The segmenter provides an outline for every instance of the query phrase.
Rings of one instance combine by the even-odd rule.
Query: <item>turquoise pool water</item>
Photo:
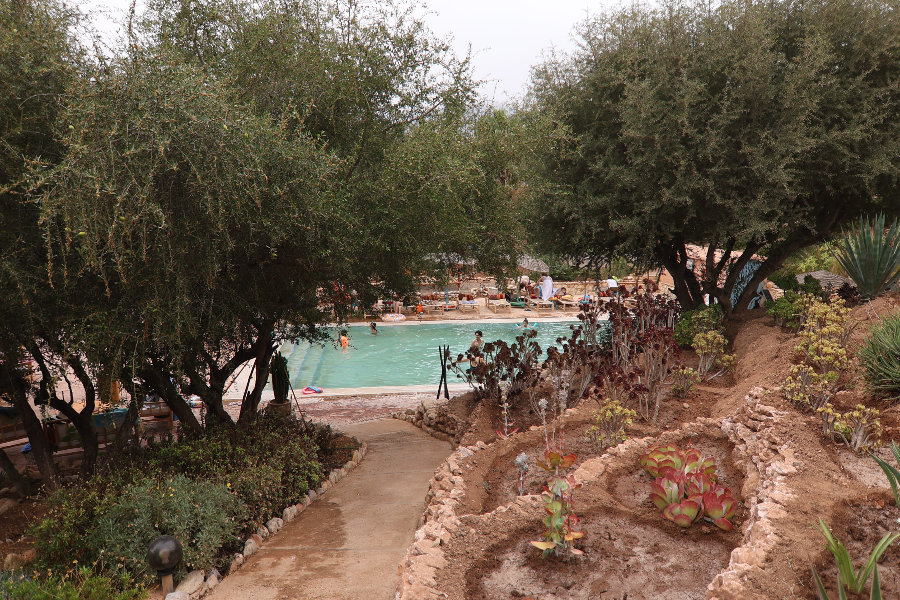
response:
[[[287,343],[280,350],[288,359],[288,368],[294,389],[298,391],[305,386],[312,385],[324,388],[395,386],[437,384],[440,377],[438,346],[449,345],[452,357],[469,349],[475,330],[483,331],[485,341],[501,339],[511,344],[520,332],[515,323],[478,323],[461,321],[454,323],[379,326],[377,335],[370,332],[368,325],[352,325],[347,327],[350,339],[350,347],[345,349],[329,344],[324,347],[307,343],[295,345]],[[578,325],[577,321],[539,322],[535,324],[538,335],[537,340],[544,352],[559,337],[568,335],[572,324]],[[448,382],[453,384],[455,377],[448,372]]]

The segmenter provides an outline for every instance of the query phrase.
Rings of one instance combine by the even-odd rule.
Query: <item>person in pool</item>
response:
[[[533,329],[534,327],[530,325],[528,320],[529,319],[525,318],[522,324],[518,325],[517,328],[522,329]]]
[[[370,329],[371,333],[376,334],[378,333],[377,327],[375,322],[370,322]]]
[[[340,341],[340,342],[342,348],[347,348],[349,344],[349,338],[347,334],[347,330],[341,330]]]
[[[482,331],[476,329],[475,333],[475,337],[470,345],[470,350],[474,350],[476,349],[480,351],[482,350],[484,344]]]

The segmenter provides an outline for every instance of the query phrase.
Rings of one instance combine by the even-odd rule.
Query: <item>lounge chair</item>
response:
[[[505,300],[494,300],[486,299],[486,306],[496,314],[500,312],[505,312],[509,313],[511,309],[510,304]]]

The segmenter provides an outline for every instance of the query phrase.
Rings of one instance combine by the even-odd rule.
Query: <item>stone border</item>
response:
[[[368,444],[353,437],[359,444],[359,448],[355,450],[351,459],[341,467],[332,470],[325,481],[315,490],[309,492],[299,503],[285,507],[281,517],[274,517],[270,519],[245,541],[243,552],[235,553],[225,573],[230,574],[238,570],[248,558],[259,551],[263,544],[283,528],[284,523],[292,521],[313,502],[320,497],[351,471],[358,466],[367,453]],[[223,576],[217,569],[213,569],[206,575],[203,571],[192,571],[176,588],[174,592],[166,596],[164,600],[197,600],[210,591],[219,583]]]
[[[392,413],[390,416],[395,419],[401,420],[410,423],[436,439],[450,443],[457,444],[456,437],[433,427],[435,418],[432,413],[437,413],[437,406],[433,412],[423,402],[410,414],[403,412]]]
[[[614,458],[632,454],[636,457],[655,444],[674,443],[706,431],[710,434],[727,437],[734,445],[735,466],[744,471],[744,484],[740,494],[750,513],[743,526],[742,544],[732,551],[728,567],[714,578],[707,588],[706,600],[744,600],[749,592],[744,586],[751,571],[760,572],[777,540],[774,521],[788,517],[784,505],[792,495],[784,476],[796,473],[794,454],[789,443],[783,445],[769,430],[789,414],[758,402],[767,391],[755,386],[745,398],[746,404],[735,416],[722,419],[701,418],[655,437],[629,439],[601,456],[584,461],[574,473],[577,483],[598,481]],[[490,446],[480,441],[475,446],[460,446],[436,471],[429,484],[422,526],[415,533],[415,540],[398,566],[400,577],[396,600],[430,600],[448,595],[436,587],[436,573],[447,565],[442,546],[462,524],[455,510],[468,488],[459,462]],[[518,498],[512,503],[476,517],[488,521],[510,512],[539,519],[543,507],[540,495],[526,495]]]

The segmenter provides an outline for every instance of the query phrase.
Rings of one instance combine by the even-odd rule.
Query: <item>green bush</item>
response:
[[[870,390],[886,395],[894,399],[900,398],[900,314],[886,315],[878,324],[872,327],[858,354],[864,370],[864,376]]]
[[[98,516],[91,537],[91,546],[96,549],[101,567],[113,571],[121,569],[148,584],[155,578],[146,561],[146,552],[151,542],[161,535],[171,535],[182,543],[184,553],[180,570],[207,570],[213,566],[215,557],[220,548],[238,543],[236,533],[243,518],[244,504],[227,486],[205,481],[191,480],[181,474],[172,478],[150,479],[125,487],[116,503],[106,512]]]
[[[51,576],[44,578],[13,577],[4,581],[0,586],[3,600],[141,600],[149,596],[144,588],[136,588],[134,582],[127,577],[118,577],[112,578],[102,575],[96,575],[86,568],[81,568],[66,577]]]
[[[803,312],[803,295],[793,292],[785,291],[783,296],[775,301],[767,310],[767,314],[773,317],[775,324],[790,329],[795,329],[800,326],[801,316]]]
[[[96,536],[98,523],[123,519],[122,506],[140,507],[132,498],[150,481],[167,481],[182,475],[189,490],[204,489],[207,484],[230,490],[229,497],[235,498],[244,521],[238,524],[240,533],[249,533],[287,506],[297,502],[323,479],[323,462],[330,463],[336,450],[330,447],[335,433],[331,429],[274,414],[261,414],[254,425],[248,429],[211,425],[201,436],[191,437],[183,432],[180,440],[151,441],[107,458],[96,476],[90,480],[56,492],[48,497],[48,516],[31,529],[40,566],[56,570],[69,567],[75,559],[80,564],[92,564],[100,560],[103,546]],[[195,516],[206,523],[203,527],[221,528],[220,517],[203,510]],[[140,557],[147,549],[140,534],[122,531],[122,539],[141,540]],[[193,537],[179,538],[182,543],[206,546],[210,542]],[[223,556],[237,545],[228,543],[229,536],[224,534],[225,547],[215,549]],[[161,535],[164,523],[154,520],[154,531]],[[148,514],[158,514],[148,503],[143,510]],[[138,573],[136,565],[128,564],[129,571]],[[234,507],[226,516],[236,515]],[[209,555],[198,550],[198,557]],[[186,503],[189,496],[179,497]]]
[[[682,348],[691,348],[694,337],[699,333],[704,333],[710,331],[716,331],[720,330],[723,319],[723,313],[720,305],[714,305],[682,313],[681,317],[674,327],[674,339]]]
[[[842,267],[857,285],[859,292],[863,298],[872,298],[882,293],[900,280],[900,220],[896,219],[887,227],[885,214],[878,214],[871,221],[866,217],[861,217],[856,228],[845,233],[833,249],[834,255]]]

